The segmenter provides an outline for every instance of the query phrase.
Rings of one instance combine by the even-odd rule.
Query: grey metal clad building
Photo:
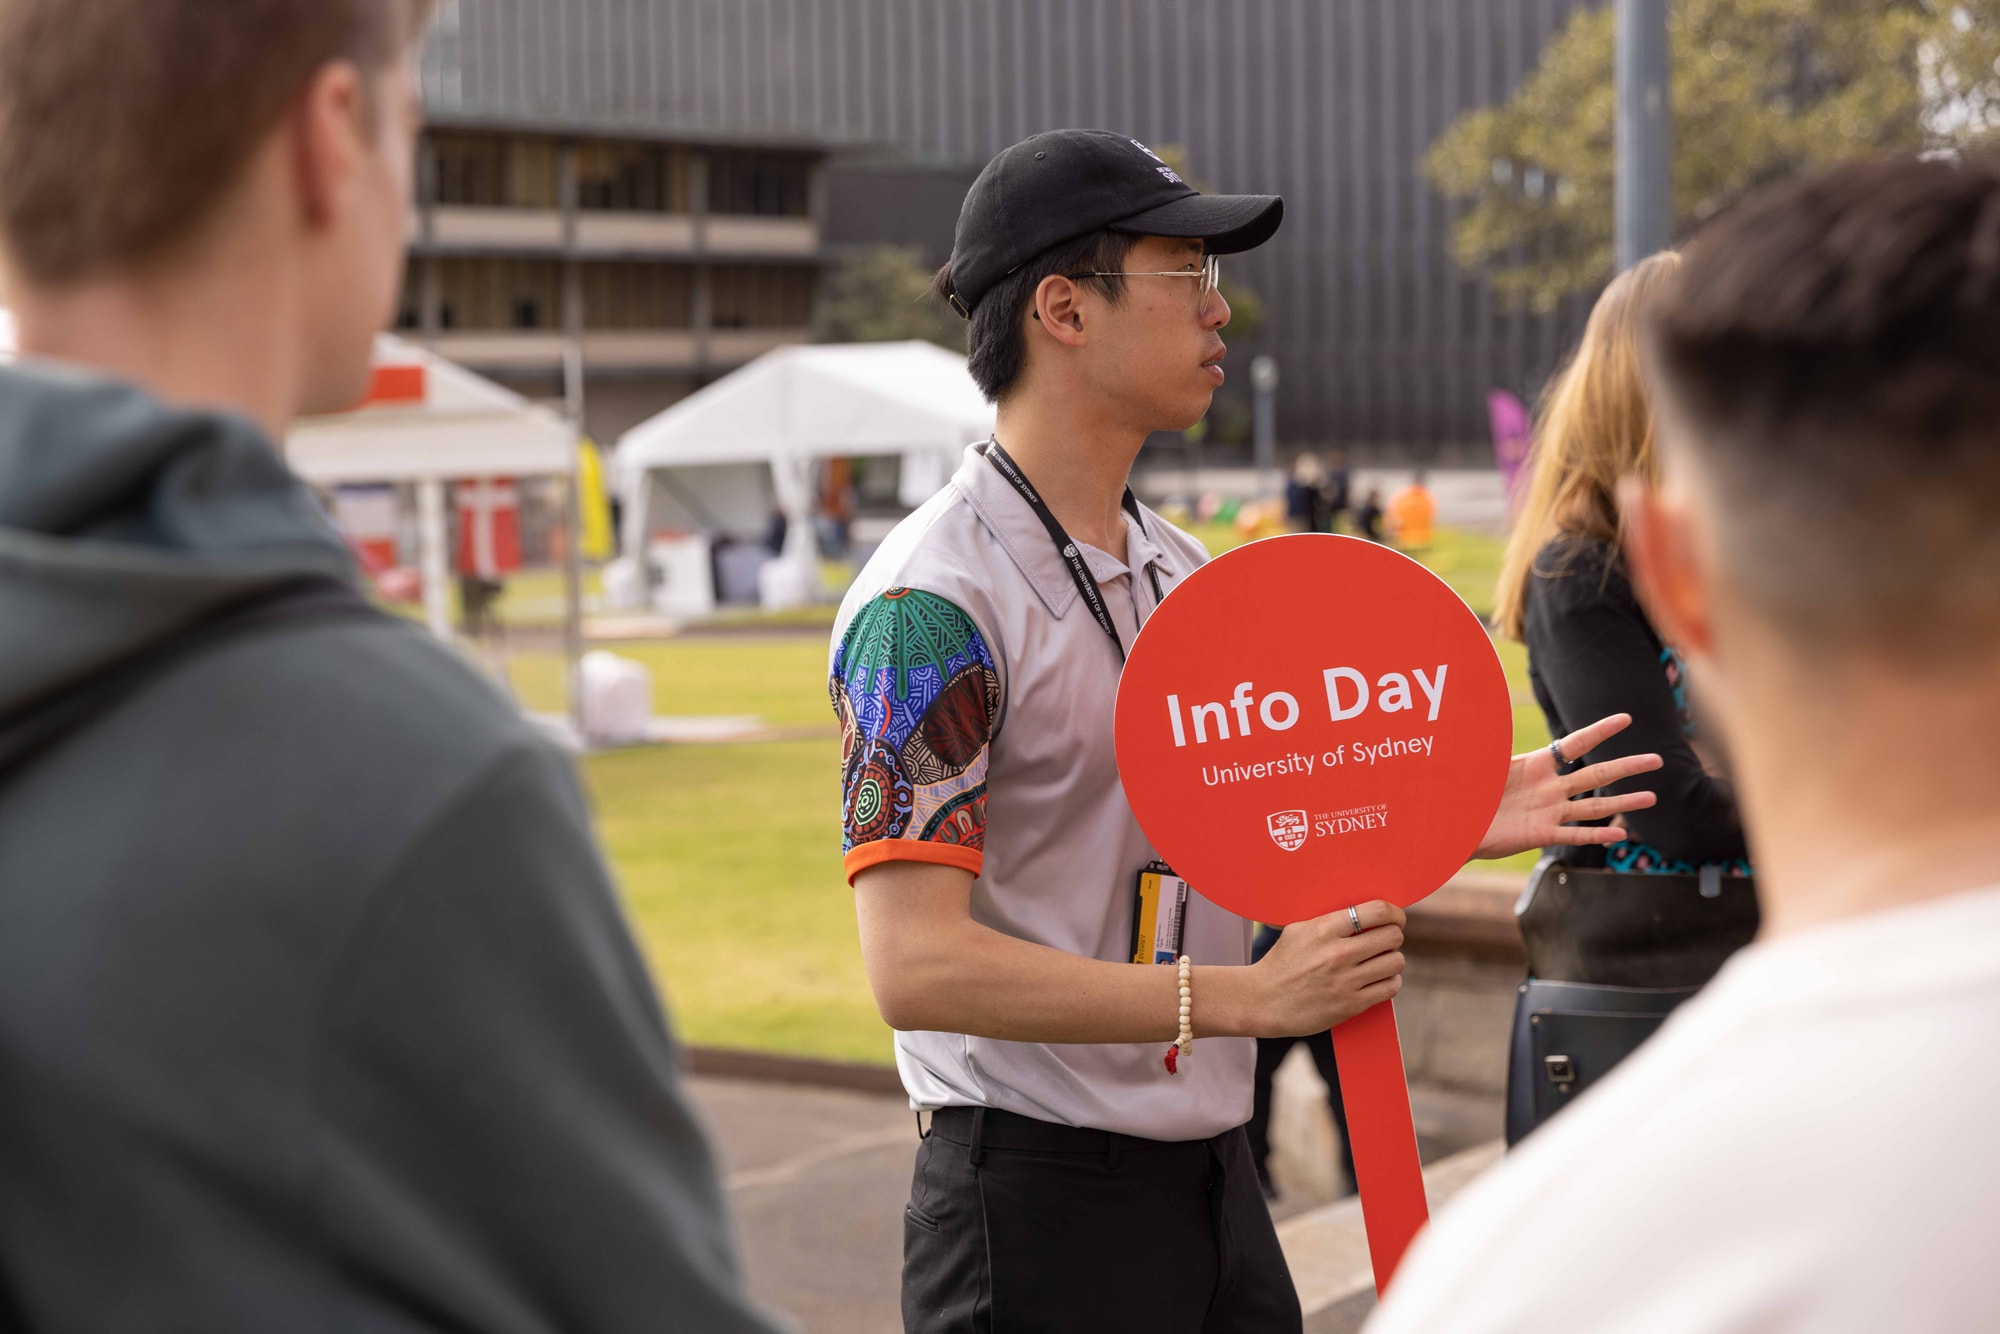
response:
[[[1500,311],[1480,278],[1459,273],[1446,250],[1452,206],[1429,190],[1416,170],[1422,151],[1461,109],[1501,101],[1534,65],[1544,44],[1581,0],[448,0],[424,61],[426,104],[442,117],[651,127],[655,134],[818,145],[830,150],[836,179],[844,156],[864,156],[886,183],[883,152],[894,154],[909,203],[870,209],[865,173],[831,190],[850,204],[828,221],[827,240],[935,238],[949,223],[948,191],[906,183],[927,170],[955,182],[1000,148],[1042,128],[1084,124],[1124,130],[1154,146],[1182,145],[1194,174],[1221,190],[1283,193],[1288,219],[1275,241],[1228,266],[1265,297],[1269,320],[1257,343],[1280,359],[1280,435],[1289,440],[1436,448],[1486,439],[1485,392],[1495,386],[1530,395],[1553,366],[1583,313],[1574,302],[1546,317]]]

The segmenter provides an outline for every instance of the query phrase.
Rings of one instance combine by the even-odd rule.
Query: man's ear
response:
[[[1075,283],[1059,275],[1052,275],[1042,280],[1035,292],[1033,317],[1043,330],[1065,345],[1073,347],[1081,346],[1087,341],[1079,291]]]
[[[308,225],[317,227],[329,222],[368,150],[368,110],[363,76],[355,64],[337,60],[319,68],[297,101],[291,118],[294,164],[301,206]]]
[[[1667,493],[1635,476],[1626,476],[1619,485],[1619,501],[1627,560],[1634,587],[1662,639],[1688,655],[1708,657],[1712,646],[1711,596],[1699,555],[1697,537],[1685,490]]]

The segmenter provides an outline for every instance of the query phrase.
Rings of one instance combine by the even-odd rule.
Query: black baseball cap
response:
[[[1282,221],[1283,201],[1275,195],[1201,195],[1140,141],[1108,130],[1066,129],[1041,133],[1000,152],[979,174],[965,198],[957,224],[950,264],[950,300],[966,319],[982,297],[1017,267],[1058,244],[1103,229],[1170,237],[1200,238],[1212,254],[1236,253],[1259,246],[1273,235]]]

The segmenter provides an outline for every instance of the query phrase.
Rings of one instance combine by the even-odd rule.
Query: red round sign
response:
[[[1281,926],[1375,898],[1408,905],[1440,887],[1474,851],[1500,803],[1510,760],[1513,714],[1503,670],[1485,627],[1450,587],[1419,563],[1372,541],[1329,535],[1296,535],[1256,542],[1219,557],[1180,583],[1150,618],[1125,665],[1116,705],[1116,745],[1122,782],[1138,822],[1176,873],[1210,900],[1242,916]]]

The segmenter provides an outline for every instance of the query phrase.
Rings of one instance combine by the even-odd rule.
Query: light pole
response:
[[[1615,251],[1617,268],[1621,271],[1649,255],[1667,247],[1672,241],[1670,67],[1666,0],[1615,0],[1617,116],[1615,134]]]
[[[1253,432],[1254,464],[1259,494],[1267,494],[1271,492],[1275,465],[1275,393],[1279,380],[1279,369],[1276,360],[1267,354],[1260,354],[1251,361],[1250,375],[1253,392]]]

